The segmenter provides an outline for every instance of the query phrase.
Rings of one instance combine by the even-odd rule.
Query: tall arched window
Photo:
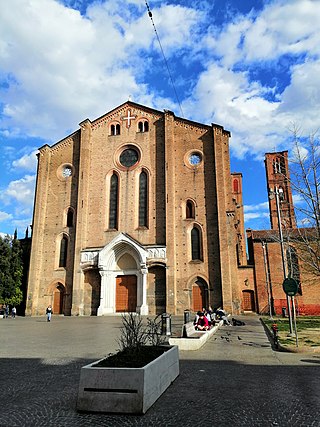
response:
[[[235,193],[239,193],[239,183],[238,179],[234,179],[233,182],[233,192]]]
[[[186,207],[186,219],[194,219],[195,217],[195,206],[192,200],[187,200]]]
[[[110,187],[109,208],[109,229],[118,229],[118,178],[117,174],[113,173],[110,180]]]
[[[74,214],[73,209],[71,208],[69,208],[67,214],[67,227],[71,227],[73,226]]]
[[[63,236],[60,243],[60,250],[59,263],[59,267],[66,267],[67,261],[68,243],[68,238],[65,236]]]
[[[148,177],[146,172],[142,171],[140,174],[139,179],[139,227],[147,227],[148,225]]]
[[[192,260],[202,260],[202,241],[201,232],[199,228],[195,226],[194,226],[191,231],[191,250]]]

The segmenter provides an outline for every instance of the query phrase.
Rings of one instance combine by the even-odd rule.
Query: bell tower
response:
[[[283,229],[290,228],[296,228],[296,223],[290,181],[288,162],[288,151],[281,151],[283,152],[267,153],[265,155],[265,163],[267,183],[267,189],[269,197],[269,207],[271,226],[272,229],[278,229],[278,220],[277,201],[278,201],[281,223]]]

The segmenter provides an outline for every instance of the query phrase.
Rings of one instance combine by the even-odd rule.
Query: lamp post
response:
[[[269,276],[269,272],[267,263],[266,244],[264,241],[261,241],[262,245],[264,260],[265,273],[266,281],[266,289],[268,298],[269,312],[270,319],[273,319],[272,314],[272,299],[271,284]]]
[[[282,188],[275,186],[274,190],[270,189],[269,198],[272,199],[275,197],[277,213],[278,222],[279,236],[280,240],[281,252],[283,272],[284,279],[287,278],[286,259],[285,260],[284,244],[282,228],[281,220],[280,201],[284,201],[284,193]],[[288,312],[289,323],[290,331],[290,335],[293,335],[293,330],[292,317],[290,300],[288,295],[286,295]]]

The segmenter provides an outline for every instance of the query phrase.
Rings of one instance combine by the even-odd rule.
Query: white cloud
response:
[[[27,206],[33,206],[33,202],[35,182],[35,175],[25,175],[24,177],[18,180],[11,181],[6,189],[1,193],[1,198],[4,202],[9,203],[13,201],[20,203]]]
[[[148,92],[147,84],[138,84],[148,70],[144,56],[138,53],[140,49],[154,49],[155,35],[143,2],[126,2],[137,6],[134,14],[125,1],[120,9],[118,2],[93,3],[87,10],[87,16],[83,16],[77,11],[51,0],[13,0],[3,4],[0,22],[0,56],[3,70],[7,73],[8,86],[1,94],[4,105],[4,116],[1,123],[4,132],[25,133],[32,136],[39,136],[53,140],[59,139],[78,127],[78,123],[86,117],[94,118],[123,102],[131,95],[136,102],[143,102],[147,99],[151,102],[151,106],[166,106],[166,102]],[[164,5],[156,11],[159,22],[159,31],[163,31],[163,43],[169,53],[174,49],[179,49],[192,42],[190,36],[191,31],[199,20],[201,12],[181,6]]]
[[[12,214],[8,214],[7,212],[1,211],[0,212],[0,222],[3,221],[4,221],[8,220],[12,218]]]
[[[318,29],[320,20],[320,2],[311,0],[291,0],[290,2],[282,1],[278,2],[274,2],[267,6],[258,18],[253,21],[245,35],[243,50],[247,60],[268,60],[276,58],[280,55],[289,53],[298,54],[312,50],[318,54],[320,53],[320,34]]]
[[[12,162],[12,166],[16,169],[24,170],[32,172],[36,172],[37,163],[37,159],[36,155],[38,152],[38,150],[33,150],[30,154],[26,154],[19,158],[20,159],[15,160]]]
[[[265,218],[269,217],[269,213],[263,212],[252,212],[250,213],[245,213],[244,216],[246,222],[251,220],[254,219],[261,218]]]
[[[263,210],[269,210],[269,202],[267,201],[268,202],[264,202],[254,205],[244,205],[244,211],[247,215],[250,212],[258,212],[258,213],[262,211]]]

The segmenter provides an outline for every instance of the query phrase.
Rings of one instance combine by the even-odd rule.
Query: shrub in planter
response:
[[[77,409],[83,411],[133,413],[145,413],[174,380],[179,374],[179,365],[178,346],[163,345],[165,339],[160,333],[160,320],[156,319],[148,319],[145,327],[139,314],[131,313],[122,317],[122,328],[118,342],[120,349],[116,354],[111,354],[106,358],[83,367],[81,371]]]

